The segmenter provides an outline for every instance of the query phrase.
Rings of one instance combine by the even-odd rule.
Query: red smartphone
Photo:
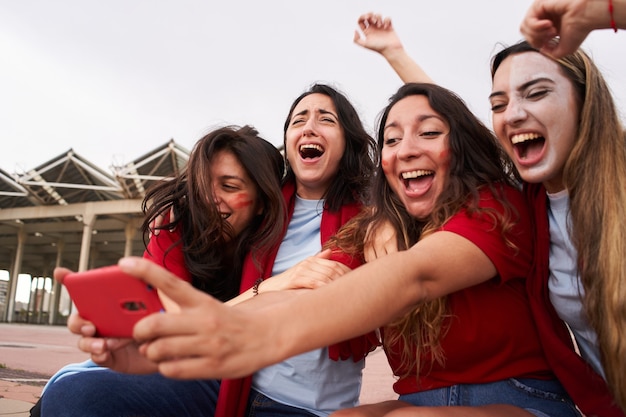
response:
[[[118,266],[114,265],[81,272],[70,273],[64,278],[63,282],[79,312],[80,316],[90,321],[95,325],[98,337],[107,337],[130,338],[135,324],[140,319],[155,312],[163,311],[163,307],[158,296],[157,290],[141,280],[121,271]]]

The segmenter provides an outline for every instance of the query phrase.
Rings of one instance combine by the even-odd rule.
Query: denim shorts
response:
[[[417,406],[477,406],[493,404],[507,404],[517,406],[529,412],[538,417],[578,417],[582,416],[560,383],[556,380],[518,379],[509,379],[491,383],[479,384],[465,384],[430,390],[416,393],[401,395],[399,399]]]

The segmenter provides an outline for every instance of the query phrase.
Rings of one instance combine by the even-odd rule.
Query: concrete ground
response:
[[[47,379],[60,368],[69,363],[84,361],[88,356],[76,347],[77,337],[69,332],[66,327],[41,325],[0,323],[0,417],[28,417],[31,406],[36,402]],[[379,349],[368,356],[364,373],[361,397],[361,403],[370,403],[397,398],[391,388],[394,380],[383,352]]]

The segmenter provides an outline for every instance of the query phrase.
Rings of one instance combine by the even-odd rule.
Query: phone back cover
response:
[[[141,280],[123,272],[116,266],[110,266],[67,275],[63,282],[79,312],[82,317],[92,322],[96,327],[98,336],[131,338],[134,324],[142,318],[152,313],[162,311],[162,306],[158,296],[157,291]]]

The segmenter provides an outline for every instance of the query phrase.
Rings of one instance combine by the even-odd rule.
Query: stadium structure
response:
[[[0,321],[48,324],[64,324],[71,307],[61,305],[63,297],[69,302],[63,288],[51,278],[55,267],[62,266],[78,271],[115,264],[120,257],[131,255],[141,256],[144,250],[144,240],[140,229],[143,219],[141,204],[147,190],[154,182],[163,180],[180,172],[188,161],[189,151],[171,140],[165,144],[124,165],[110,167],[110,171],[103,170],[79,155],[72,149],[26,172],[11,175],[0,168],[0,270],[8,279],[0,280]],[[18,278],[30,279],[30,294],[28,302],[16,302]]]

